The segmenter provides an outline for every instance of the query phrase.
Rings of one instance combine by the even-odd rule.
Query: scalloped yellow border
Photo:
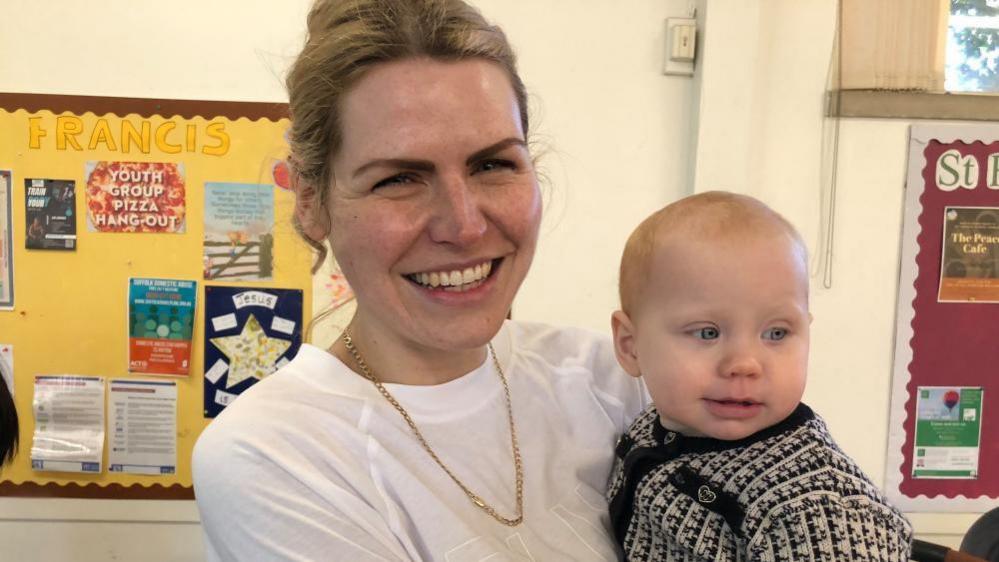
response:
[[[0,169],[12,170],[15,296],[14,311],[0,311],[0,342],[14,345],[16,402],[22,421],[20,449],[14,463],[0,471],[0,496],[154,499],[191,499],[190,457],[195,441],[210,420],[203,419],[203,300],[202,253],[203,182],[272,183],[271,166],[286,156],[287,104],[276,103],[170,100],[0,93]],[[126,289],[129,276],[193,279],[199,282],[198,307],[190,376],[178,378],[177,475],[151,476],[107,473],[106,457],[101,475],[33,471],[30,467],[33,380],[35,375],[73,374],[120,378],[156,378],[127,372]],[[188,223],[185,234],[128,234],[87,232],[84,167],[87,161],[123,161],[182,162],[186,173]],[[74,179],[77,183],[78,251],[56,253],[24,250],[24,178]],[[88,141],[99,120],[106,120],[116,136],[126,120],[140,130],[144,121],[154,131],[166,121],[175,122],[171,142],[183,144],[185,128],[193,125],[201,135],[212,122],[223,127],[231,142],[225,154],[204,154],[201,148],[215,143],[206,137],[198,141],[196,150],[165,153],[154,142],[144,151],[113,149],[106,141],[90,150]],[[305,296],[303,314],[311,311],[310,249],[298,239],[290,223],[295,199],[289,191],[275,189],[275,246],[274,281],[234,285],[303,289]],[[54,146],[56,118],[75,117],[85,130],[78,138],[81,149]],[[29,147],[31,117],[49,134],[36,150]]]

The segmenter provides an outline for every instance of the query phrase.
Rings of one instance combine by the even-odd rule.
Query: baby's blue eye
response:
[[[713,340],[718,338],[720,334],[719,330],[714,327],[704,327],[693,332],[694,336],[700,339],[709,340]]]
[[[763,335],[763,339],[774,341],[779,341],[785,338],[788,334],[789,330],[785,328],[781,328],[772,328],[765,331]]]

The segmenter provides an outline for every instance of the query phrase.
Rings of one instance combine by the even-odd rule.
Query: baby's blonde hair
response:
[[[720,191],[710,191],[686,197],[668,205],[646,218],[629,237],[623,253],[620,267],[619,288],[622,311],[631,316],[647,284],[655,251],[659,246],[672,237],[693,235],[708,239],[735,239],[754,234],[775,233],[786,235],[801,258],[807,272],[807,249],[800,234],[788,220],[762,202],[750,196]]]

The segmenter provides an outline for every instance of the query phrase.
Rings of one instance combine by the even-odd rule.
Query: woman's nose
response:
[[[449,176],[442,176],[434,195],[434,212],[429,229],[430,237],[434,242],[454,244],[460,246],[468,246],[478,241],[485,234],[487,222],[480,206],[480,201],[463,175],[456,174]]]

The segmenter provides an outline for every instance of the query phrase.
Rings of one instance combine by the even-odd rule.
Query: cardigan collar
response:
[[[816,417],[814,413],[805,403],[800,403],[791,414],[781,421],[744,438],[736,440],[724,440],[708,437],[693,437],[669,430],[662,426],[661,421],[657,415],[652,428],[652,437],[657,444],[674,448],[683,453],[696,453],[715,452],[745,447],[783,433],[795,430]]]

